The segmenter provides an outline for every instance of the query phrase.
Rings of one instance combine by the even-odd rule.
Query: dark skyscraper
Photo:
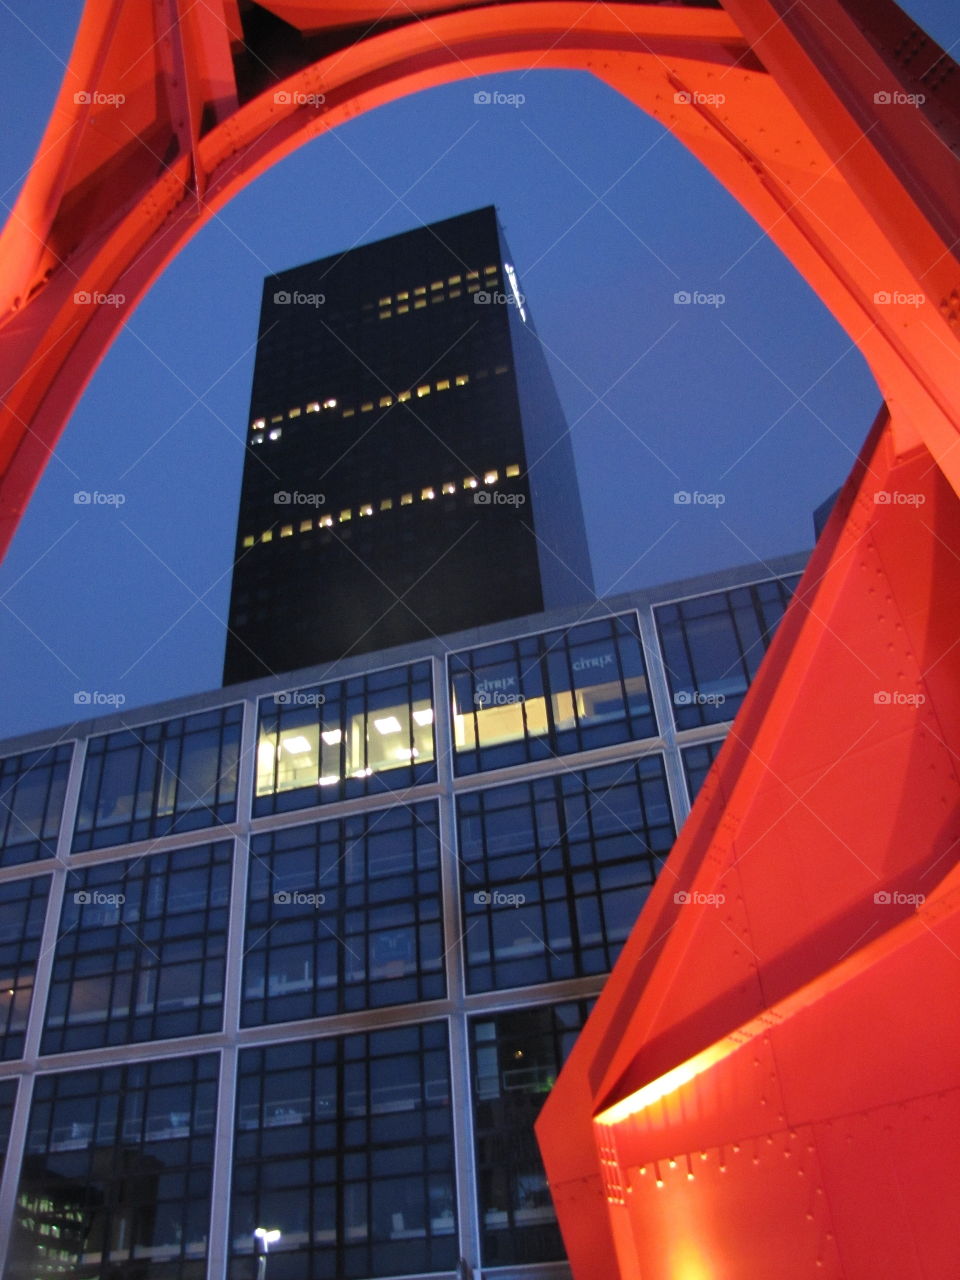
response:
[[[265,280],[240,507],[224,678],[228,684],[592,599],[594,588],[567,424],[492,206],[280,273]]]

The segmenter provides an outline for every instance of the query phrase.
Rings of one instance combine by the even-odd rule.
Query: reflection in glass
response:
[[[628,614],[456,654],[450,660],[457,772],[471,772],[652,735],[656,732],[636,618]]]

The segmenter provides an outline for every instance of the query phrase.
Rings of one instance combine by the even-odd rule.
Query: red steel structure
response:
[[[247,183],[305,141],[368,109],[441,82],[536,66],[590,70],[672,130],[739,201],[815,289],[868,360],[886,402],[743,709],[620,959],[538,1122],[538,1133],[576,1280],[804,1280],[815,1275],[870,1280],[960,1276],[955,1220],[960,1171],[960,814],[960,353],[956,333],[960,312],[960,77],[955,64],[889,0],[723,0],[723,8],[554,0],[479,5],[368,0],[88,0],[67,74],[34,167],[0,239],[0,539],[5,548],[77,397],[127,315],[186,240]]]

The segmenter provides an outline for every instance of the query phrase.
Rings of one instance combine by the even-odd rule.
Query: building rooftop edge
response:
[[[165,700],[0,739],[0,758],[94,735],[221,707],[282,690],[340,679],[520,636],[566,626],[617,613],[799,572],[806,567],[810,551],[792,553],[599,598],[589,605],[569,605],[340,660]]]

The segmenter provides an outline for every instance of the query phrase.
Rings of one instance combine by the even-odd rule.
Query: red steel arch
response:
[[[0,408],[0,536],[6,545],[82,388],[128,313],[183,243],[241,187],[304,141],[358,113],[433,84],[532,65],[590,70],[674,131],[796,265],[864,353],[887,401],[725,748],[537,1125],[564,1237],[577,1280],[658,1280],[943,1277],[957,1272],[953,1202],[960,1172],[960,869],[960,502],[960,370],[956,330],[960,307],[960,79],[955,65],[888,0],[724,0],[723,8],[550,0],[442,7],[443,0],[419,0],[400,17],[381,0],[204,0],[88,0],[68,72],[34,169],[0,238],[0,352],[6,373]],[[120,306],[81,300],[83,295],[122,295]]]

